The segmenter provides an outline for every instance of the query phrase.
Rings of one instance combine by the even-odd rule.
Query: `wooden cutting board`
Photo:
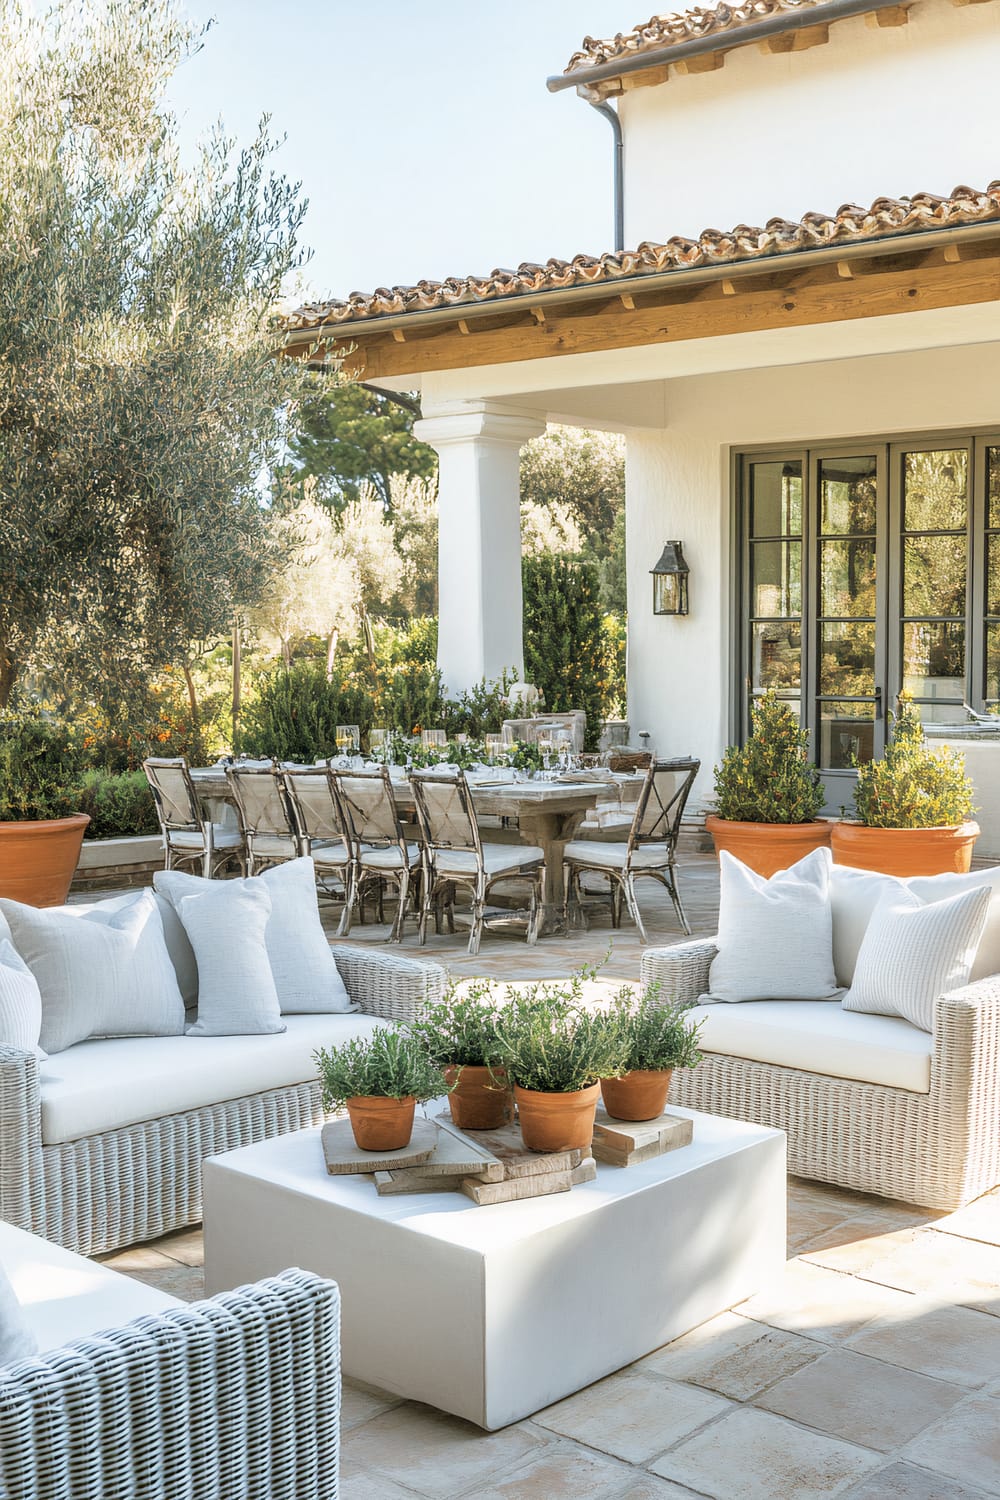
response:
[[[690,1144],[693,1138],[693,1124],[691,1120],[668,1112],[647,1122],[622,1122],[610,1117],[602,1105],[598,1105],[593,1142],[593,1156],[600,1162],[621,1167],[633,1165]]]

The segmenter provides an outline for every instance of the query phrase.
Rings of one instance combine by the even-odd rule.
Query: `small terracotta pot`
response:
[[[623,1121],[637,1122],[655,1119],[664,1112],[673,1069],[660,1070],[635,1070],[616,1079],[603,1079],[600,1085],[605,1109],[610,1117]]]
[[[66,900],[79,857],[84,833],[91,819],[85,814],[76,814],[63,818],[39,821],[0,822],[0,896],[38,907],[62,905]]]
[[[444,1075],[449,1087],[448,1103],[453,1123],[461,1130],[488,1130],[500,1128],[513,1118],[513,1103],[510,1089],[502,1081],[506,1076],[502,1069],[495,1069],[495,1078],[488,1067],[475,1065],[453,1065],[445,1068]]]
[[[856,822],[842,821],[834,825],[832,844],[833,859],[836,863],[904,878],[970,870],[973,847],[980,831],[979,825],[972,820],[955,827],[919,829],[871,828]]]
[[[765,878],[787,868],[817,848],[831,845],[832,822],[819,820],[797,824],[773,824],[725,820],[710,814],[706,819],[706,830],[711,834],[717,853],[724,850]]]
[[[599,1082],[581,1090],[557,1093],[525,1090],[515,1084],[514,1091],[523,1142],[531,1151],[552,1152],[579,1149],[589,1153],[593,1139],[595,1113],[600,1091]]]
[[[363,1097],[359,1096],[347,1100],[346,1105],[357,1147],[367,1151],[391,1151],[407,1146],[412,1136],[415,1107],[415,1098]]]

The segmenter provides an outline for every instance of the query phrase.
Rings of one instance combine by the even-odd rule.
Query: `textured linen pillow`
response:
[[[200,880],[198,893],[181,897],[178,911],[195,953],[199,977],[198,1021],[186,1028],[189,1036],[255,1035],[285,1032],[264,936],[272,908],[270,892],[259,879],[233,881]]]
[[[38,1343],[28,1326],[22,1309],[4,1269],[0,1265],[0,1365],[33,1357],[38,1351]]]
[[[726,852],[720,853],[720,905],[718,952],[710,968],[708,1000],[732,1003],[768,999],[823,1000],[838,993],[832,954],[832,920],[829,896],[831,857],[828,849],[817,849],[787,869],[766,880]]]
[[[145,890],[122,900],[77,908],[36,908],[5,899],[0,901],[0,908],[7,920],[17,952],[33,972],[41,993],[42,1015],[40,1045],[51,1054],[93,1036],[179,1035],[184,1030],[184,1007],[173,966],[167,953],[159,911],[152,891]]]
[[[926,906],[911,890],[884,893],[871,919],[857,961],[853,984],[842,1002],[845,1010],[901,1017],[928,1033],[933,1031],[934,1004],[940,996],[967,983],[987,917],[991,891],[981,887]]]
[[[0,1044],[35,1053],[43,1059],[46,1055],[38,1045],[42,1020],[41,997],[37,981],[27,965],[7,939],[0,937]]]
[[[891,876],[838,865],[832,867],[831,896],[833,915],[833,951],[838,982],[847,988],[852,984],[859,952],[873,912],[884,894],[909,890],[925,904],[932,904],[967,891],[989,887],[991,898],[985,927],[969,978],[974,981],[1000,972],[1000,867],[965,873],[947,873],[904,880]]]
[[[283,1013],[344,1013],[360,1009],[349,998],[320,921],[313,860],[307,856],[280,864],[247,881],[207,882],[202,878],[175,871],[156,873],[153,881],[158,892],[176,905],[209,883],[237,897],[240,887],[263,881],[271,897],[271,912],[265,935],[268,958]]]

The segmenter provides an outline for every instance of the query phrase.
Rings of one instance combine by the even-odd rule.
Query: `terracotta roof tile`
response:
[[[648,21],[632,30],[606,39],[585,38],[581,49],[572,55],[565,70],[566,74],[618,60],[626,60],[653,49],[698,40],[717,34],[731,38],[734,45],[739,43],[739,31],[745,27],[786,13],[790,16],[822,7],[825,0],[745,0],[742,4],[729,5],[723,2],[715,8],[696,7],[683,12],[654,15]]]
[[[732,264],[832,246],[848,246],[876,239],[1000,220],[1000,181],[996,180],[983,191],[960,185],[948,197],[923,192],[907,198],[878,197],[869,208],[848,204],[832,215],[812,211],[796,222],[773,217],[762,228],[742,224],[727,232],[708,228],[695,239],[676,236],[663,243],[644,241],[635,250],[520,265],[515,269],[497,269],[484,276],[450,277],[441,282],[424,280],[412,286],[381,287],[369,294],[352,292],[347,299],[305,304],[281,321],[287,332],[366,322],[380,318],[438,309],[472,307],[515,296],[539,294],[667,272]]]

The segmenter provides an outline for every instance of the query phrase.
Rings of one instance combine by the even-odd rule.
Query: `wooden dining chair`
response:
[[[363,922],[366,891],[374,886],[377,898],[379,920],[383,920],[383,899],[385,882],[392,882],[397,888],[398,903],[389,941],[402,941],[411,895],[411,888],[418,879],[422,868],[422,852],[419,844],[407,840],[399,819],[388,765],[365,771],[333,770],[329,773],[343,829],[351,849],[356,875],[353,898],[342,919],[341,936],[350,933],[353,906],[356,906]]]
[[[188,865],[200,865],[204,878],[212,878],[231,860],[237,860],[244,874],[246,869],[245,841],[241,832],[216,823],[206,816],[191,777],[188,763],[183,756],[173,757],[146,757],[143,767],[154,801],[164,846],[164,867],[168,870]]]
[[[344,827],[339,804],[328,768],[283,766],[279,770],[279,779],[293,812],[302,854],[310,856],[314,861],[318,891],[324,896],[343,900],[344,906],[337,936],[349,929],[349,916],[356,892],[357,868],[350,840]]]
[[[226,775],[246,845],[246,873],[252,876],[267,868],[298,857],[303,851],[294,815],[281,782],[279,769],[274,762],[268,767],[232,765],[226,767]]]
[[[436,903],[444,902],[451,932],[454,928],[454,887],[467,886],[472,897],[472,921],[468,950],[470,956],[478,953],[486,919],[486,903],[491,890],[502,882],[518,879],[531,882],[530,904],[527,915],[527,943],[536,943],[542,921],[545,865],[543,849],[531,846],[482,842],[470,788],[464,772],[415,771],[410,777],[423,841],[424,883],[418,942],[425,944],[428,918]]]

